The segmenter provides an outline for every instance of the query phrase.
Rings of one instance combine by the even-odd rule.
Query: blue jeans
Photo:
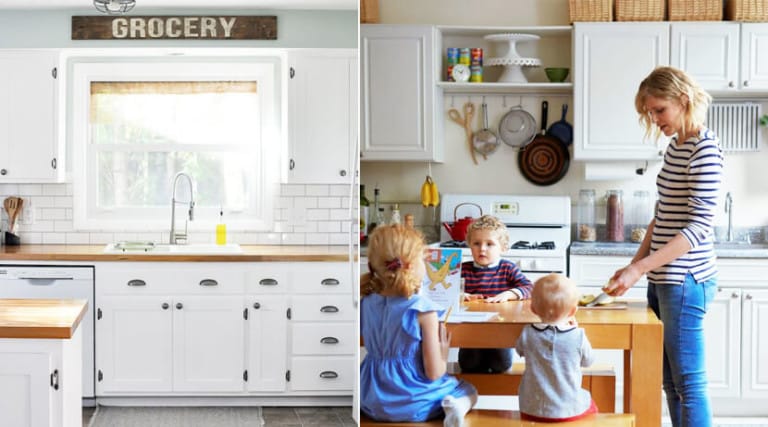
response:
[[[674,427],[711,427],[712,416],[707,387],[705,368],[705,352],[703,322],[707,307],[714,297],[717,287],[715,278],[698,284],[689,272],[681,285],[649,285],[647,294],[649,305],[664,325],[663,378],[663,386],[666,396],[671,420]]]

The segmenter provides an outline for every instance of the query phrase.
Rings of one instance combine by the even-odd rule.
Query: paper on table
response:
[[[452,312],[447,322],[448,323],[461,323],[484,322],[489,320],[498,315],[498,312],[489,312],[467,311]],[[445,320],[445,316],[440,320]]]

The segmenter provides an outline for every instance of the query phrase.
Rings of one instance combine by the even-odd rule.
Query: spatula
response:
[[[18,204],[18,201],[16,197],[7,197],[4,201],[4,209],[5,209],[9,219],[9,228],[12,233],[13,221],[15,217]]]
[[[12,227],[11,231],[13,234],[15,227],[16,223],[16,219],[21,216],[23,208],[23,204],[24,200],[22,198],[16,197],[16,210],[11,220],[11,229]]]

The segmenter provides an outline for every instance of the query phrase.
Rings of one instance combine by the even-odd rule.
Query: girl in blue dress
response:
[[[465,415],[477,401],[477,392],[473,386],[446,374],[449,337],[443,324],[437,321],[445,310],[418,294],[425,272],[424,258],[425,245],[422,235],[415,229],[397,224],[377,227],[368,238],[369,272],[361,277],[361,330],[367,354],[361,364],[360,385],[362,411],[373,420],[395,422],[420,422],[444,416],[444,426],[454,427],[463,425]]]

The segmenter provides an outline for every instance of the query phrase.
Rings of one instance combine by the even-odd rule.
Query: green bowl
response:
[[[560,68],[545,68],[545,72],[550,82],[564,82],[567,77],[569,73],[569,68],[562,67]]]

